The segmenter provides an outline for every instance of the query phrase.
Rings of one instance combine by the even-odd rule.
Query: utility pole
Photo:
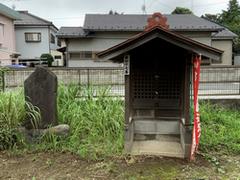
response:
[[[194,12],[194,0],[191,0],[191,10],[193,14]]]
[[[19,0],[4,0],[2,1],[12,2],[12,6],[11,4],[12,9],[14,9],[15,11],[16,7],[16,2],[21,1]]]
[[[143,14],[147,14],[146,9],[146,4],[145,0],[144,1],[142,6],[142,10]]]

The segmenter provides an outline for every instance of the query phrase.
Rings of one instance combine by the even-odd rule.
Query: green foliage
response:
[[[193,13],[190,9],[182,7],[176,7],[175,10],[170,14],[193,14]]]
[[[239,52],[240,50],[240,37],[239,39],[240,31],[240,8],[239,4],[237,0],[230,0],[228,6],[227,11],[223,10],[222,13],[214,15],[212,14],[206,14],[201,17],[211,20],[220,24],[226,27],[230,30],[238,35],[238,37],[234,39],[234,43],[233,48],[235,52]]]
[[[87,87],[83,87],[80,94],[79,87],[73,86],[63,87],[65,86],[59,86],[59,96],[58,103],[59,119],[61,123],[65,123],[70,125],[71,134],[66,140],[65,148],[78,154],[84,157],[96,158],[100,157],[104,155],[110,155],[122,152],[123,144],[124,121],[123,114],[123,101],[118,98],[105,97],[108,93],[107,88],[99,88]],[[88,98],[78,98],[79,94],[80,95]],[[98,96],[98,98],[94,98],[94,94]]]
[[[219,22],[223,24],[229,26],[227,27],[233,28],[233,30],[238,30],[236,29],[235,29],[238,25],[239,27],[240,17],[240,7],[237,0],[230,0],[229,2],[227,11],[223,10],[220,16]]]
[[[85,158],[96,159],[121,153],[123,149],[124,125],[124,121],[123,114],[124,116],[123,107],[124,103],[120,98],[112,97],[107,97],[108,93],[108,88],[84,87],[79,88],[79,86],[71,85],[66,87],[61,84],[58,90],[58,116],[60,123],[70,125],[70,135],[67,137],[58,137],[52,134],[46,134],[42,139],[41,144],[38,145],[38,149],[46,150],[67,151],[73,152]]]
[[[204,14],[206,15],[202,15],[201,17],[208,20],[215,22],[219,23],[217,22],[219,22],[220,14]]]
[[[240,112],[236,110],[227,109],[214,105],[212,105],[208,103],[204,104],[201,104],[201,109],[200,107],[201,115],[202,134],[201,137],[201,146],[200,146],[203,151],[225,151],[229,153],[240,153]]]
[[[108,93],[108,88],[81,87],[72,85],[66,87],[60,84],[58,94],[58,115],[60,123],[68,124],[70,127],[70,135],[67,137],[58,137],[53,134],[45,134],[41,139],[39,143],[32,146],[28,146],[36,150],[44,150],[69,151],[78,154],[82,157],[93,159],[97,159],[122,153],[123,148],[124,134],[124,104],[123,100],[119,98],[107,97]],[[201,143],[200,147],[203,152],[218,151],[229,153],[240,153],[240,112],[234,110],[226,109],[206,103],[202,103],[200,107],[201,113],[201,120],[202,130]],[[17,132],[19,125],[24,121],[25,117],[29,115],[25,109],[25,104],[24,97],[22,92],[8,93],[0,93],[0,149],[5,149],[17,146],[23,144],[23,140]],[[36,120],[39,118],[39,114],[34,107],[29,105],[32,113]]]
[[[14,93],[0,93],[0,150],[6,149],[12,147],[17,142],[17,138],[18,136],[16,130],[20,123],[21,122],[23,121],[25,113],[24,104],[22,93],[12,94]]]
[[[224,11],[223,9],[221,16],[220,14],[219,23],[220,23],[227,27],[232,31],[238,35],[239,36],[240,34],[240,8],[239,4],[237,0],[230,0],[229,2],[227,11]],[[240,40],[238,36],[234,41],[234,51],[240,51]]]
[[[54,60],[53,56],[50,54],[45,53],[47,54],[42,54],[40,58],[42,59],[40,60],[47,62],[49,68],[50,67],[52,66],[52,63]]]
[[[24,140],[20,133],[19,133],[18,129],[25,119],[29,115],[35,119],[40,116],[39,112],[30,104],[25,104],[25,102],[24,97],[22,92],[9,92],[1,93],[0,91],[0,150],[11,148],[15,146],[22,145],[24,144]],[[25,111],[27,107],[28,111]]]

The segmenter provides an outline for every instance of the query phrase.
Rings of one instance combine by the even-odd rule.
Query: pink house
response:
[[[15,38],[14,21],[15,20],[19,19],[19,15],[18,12],[15,11],[0,3],[0,66],[10,65],[16,63],[17,63],[18,59],[19,53],[16,52]]]

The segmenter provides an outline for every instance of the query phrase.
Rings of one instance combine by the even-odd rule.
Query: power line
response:
[[[172,9],[173,7],[167,4],[163,3],[159,0],[153,0],[149,6],[147,7],[149,8],[155,3],[157,2],[158,3],[162,5],[163,6],[167,7],[168,9]]]
[[[191,0],[191,11],[194,12],[194,0]]]
[[[147,14],[146,9],[146,4],[145,0],[143,0],[142,10],[143,14]]]
[[[218,5],[227,3],[226,1],[222,1],[214,3],[200,4],[198,4],[194,3],[194,0],[191,0],[191,9],[193,12],[194,8],[198,7],[202,7],[209,6]],[[166,4],[159,1],[161,0],[152,0],[150,4],[149,2],[148,8],[152,7],[153,4],[157,2],[162,5],[170,9],[174,8],[174,7],[168,4]],[[185,1],[181,1],[181,3],[189,2],[189,0],[183,0]]]
[[[226,2],[220,2],[216,3],[212,3],[206,4],[194,5],[194,7],[200,7],[211,6],[215,5],[226,4]]]
[[[149,2],[148,8],[150,8],[156,1],[157,0],[152,0],[150,4]]]
[[[81,15],[83,16],[75,17],[62,17],[52,18],[50,18],[55,20],[56,18],[56,20],[59,19],[75,19],[82,18],[86,15]]]

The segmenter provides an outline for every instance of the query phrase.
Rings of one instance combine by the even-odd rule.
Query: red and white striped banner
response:
[[[193,125],[192,140],[191,155],[190,160],[194,160],[195,156],[195,152],[197,151],[200,139],[201,132],[200,121],[200,117],[198,99],[198,93],[200,77],[200,72],[201,56],[196,56],[193,60],[193,83],[194,107],[194,120]]]

